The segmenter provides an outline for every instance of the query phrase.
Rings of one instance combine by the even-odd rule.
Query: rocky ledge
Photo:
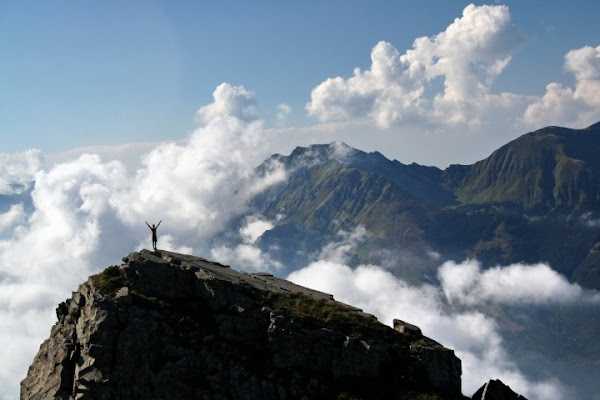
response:
[[[93,399],[97,400],[126,399],[262,399],[461,399],[461,363],[453,351],[422,335],[418,327],[396,319],[393,330],[357,308],[335,301],[331,295],[299,286],[268,274],[239,272],[226,266],[197,257],[169,252],[144,250],[125,256],[123,265],[110,267],[84,282],[69,300],[57,306],[58,320],[40,349],[21,384],[21,399]]]

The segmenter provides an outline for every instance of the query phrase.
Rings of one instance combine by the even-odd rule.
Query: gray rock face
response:
[[[333,296],[299,286],[267,274],[248,274],[196,257],[163,251],[153,252],[143,250],[125,257],[123,265],[110,267],[82,284],[72,297],[57,307],[58,322],[52,327],[50,337],[42,345],[21,385],[21,399],[101,400],[154,399],[172,400],[221,399],[408,399],[421,394],[437,395],[441,399],[461,399],[461,363],[452,351],[423,336],[418,328],[402,323],[403,333],[383,325],[372,316],[348,305],[334,301]]]
[[[472,400],[527,400],[526,398],[516,393],[508,386],[499,380],[490,380],[485,384],[473,395]]]

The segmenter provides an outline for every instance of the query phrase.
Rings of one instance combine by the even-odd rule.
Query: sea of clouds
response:
[[[159,248],[202,255],[249,270],[270,270],[276,274],[282,263],[258,248],[256,240],[277,223],[254,214],[247,204],[249,198],[288,177],[283,167],[274,162],[258,175],[255,168],[283,142],[330,141],[345,128],[328,120],[360,118],[360,127],[373,123],[382,128],[398,126],[404,123],[425,127],[445,123],[474,132],[480,126],[499,123],[501,129],[514,129],[513,120],[528,126],[591,123],[600,104],[600,48],[588,46],[570,51],[565,57],[565,69],[576,76],[573,88],[551,82],[541,97],[492,92],[492,81],[509,65],[511,54],[524,38],[511,22],[507,6],[468,6],[451,25],[437,35],[415,39],[413,47],[402,54],[389,43],[380,41],[371,51],[372,66],[366,71],[356,70],[351,78],[330,78],[313,89],[307,112],[325,122],[311,128],[266,129],[256,114],[256,98],[244,87],[223,83],[214,90],[214,102],[199,109],[196,116],[198,127],[186,138],[177,142],[135,146],[122,151],[74,151],[57,158],[34,150],[16,154],[0,154],[0,324],[1,400],[18,399],[19,383],[55,320],[54,308],[90,275],[116,263],[129,252],[150,246],[146,224],[163,220],[159,232]],[[531,380],[510,360],[495,319],[480,309],[479,304],[597,304],[598,296],[570,283],[545,264],[500,266],[483,272],[476,260],[443,263],[438,270],[439,285],[411,286],[378,265],[349,266],[345,256],[366,232],[359,230],[342,234],[339,241],[329,244],[309,265],[289,275],[290,280],[334,294],[339,300],[362,307],[388,325],[396,317],[419,325],[425,334],[456,350],[463,362],[465,394],[470,394],[488,378],[499,378],[530,399],[567,399],[569,390],[556,379]],[[243,221],[236,232],[239,243],[230,247],[212,241],[235,220]],[[280,124],[294,111],[284,103],[278,107]],[[428,85],[441,77],[444,84],[436,94]]]
[[[516,364],[507,350],[497,321],[489,312],[489,306],[518,305],[523,306],[593,304],[596,310],[600,308],[600,294],[583,290],[579,285],[569,283],[565,278],[545,264],[528,265],[517,264],[482,270],[479,262],[475,260],[466,260],[460,263],[449,261],[442,264],[438,269],[439,284],[411,285],[394,275],[386,268],[376,265],[349,266],[348,252],[360,244],[360,238],[368,233],[359,227],[353,232],[341,232],[339,242],[328,243],[314,262],[302,269],[292,272],[287,278],[295,283],[333,294],[337,300],[359,307],[376,316],[382,322],[391,326],[393,319],[397,318],[418,325],[426,335],[453,349],[462,361],[463,373],[463,392],[470,396],[488,379],[499,379],[508,384],[519,393],[530,399],[565,399],[571,396],[570,389],[555,378],[539,380],[529,378]]]

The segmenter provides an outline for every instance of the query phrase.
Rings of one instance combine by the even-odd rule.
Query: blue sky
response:
[[[211,101],[213,91],[222,81],[242,86],[256,94],[258,115],[269,126],[277,126],[277,106],[283,102],[292,107],[286,124],[297,127],[313,126],[324,121],[307,115],[304,105],[310,100],[310,91],[330,76],[350,77],[355,66],[364,70],[370,67],[370,50],[381,40],[389,42],[401,53],[411,48],[415,38],[439,34],[458,17],[470,2],[460,1],[331,1],[279,2],[113,1],[95,2],[57,1],[8,1],[0,2],[0,48],[3,58],[0,68],[0,135],[3,139],[0,152],[19,152],[31,148],[54,152],[85,146],[184,138],[195,127],[194,112]],[[518,1],[507,2],[512,22],[523,35],[523,40],[511,50],[511,62],[494,80],[491,91],[542,96],[549,82],[573,85],[573,75],[564,71],[564,56],[570,49],[599,45],[597,25],[598,5],[591,1]],[[386,139],[378,142],[379,149],[391,157],[398,156],[402,162],[421,161],[390,150]],[[473,149],[480,158],[493,146],[526,131],[518,127],[484,149]],[[296,144],[303,146],[305,138],[297,137]],[[348,138],[357,147],[363,143]],[[388,130],[403,129],[396,125]]]

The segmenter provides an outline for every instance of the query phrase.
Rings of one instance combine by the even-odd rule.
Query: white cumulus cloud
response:
[[[478,118],[483,102],[488,107],[505,108],[519,101],[520,96],[499,95],[491,96],[490,87],[495,78],[501,73],[511,60],[511,54],[523,40],[516,27],[512,24],[508,6],[476,6],[471,4],[464,9],[462,17],[457,19],[442,32],[432,37],[420,37],[415,40],[412,48],[402,54],[390,43],[381,40],[371,51],[371,67],[365,71],[355,68],[353,77],[346,79],[340,77],[330,78],[313,89],[310,102],[306,106],[308,113],[323,120],[346,118],[372,118],[382,128],[400,122],[409,122],[434,116],[443,121],[470,123]],[[443,78],[443,88],[436,92],[433,97],[426,95],[426,90],[436,78]]]
[[[93,156],[83,156],[77,160],[57,166],[49,171],[41,171],[36,174],[32,197],[35,210],[27,221],[22,221],[12,236],[0,241],[0,328],[2,342],[7,344],[0,349],[0,359],[5,366],[0,373],[0,386],[10,398],[17,398],[18,382],[23,378],[27,368],[44,337],[48,335],[54,317],[53,308],[81,283],[91,272],[90,263],[92,255],[97,248],[101,231],[100,219],[107,210],[108,192],[105,185],[115,181],[123,182],[117,163],[102,164],[98,158]]]
[[[470,5],[464,8],[463,13],[442,31],[432,36],[415,38],[411,48],[403,52],[387,41],[381,41],[374,46],[370,55],[371,63],[368,69],[355,68],[351,77],[338,76],[327,79],[312,89],[310,101],[306,105],[307,112],[321,121],[349,121],[355,124],[374,123],[377,128],[386,131],[401,125],[404,132],[418,133],[416,140],[428,142],[426,135],[433,137],[435,146],[441,132],[458,140],[460,150],[471,146],[484,147],[495,136],[511,139],[515,132],[552,125],[557,125],[581,128],[589,126],[600,118],[600,47],[587,46],[569,51],[565,56],[564,69],[575,76],[574,87],[555,82],[548,83],[545,92],[538,95],[493,91],[493,85],[497,77],[506,70],[515,52],[524,42],[524,37],[513,23],[508,7],[503,5]],[[494,147],[486,148],[486,152],[494,151]]]
[[[457,302],[468,305],[475,305],[486,302],[505,304],[525,303],[536,304],[571,303],[578,301],[591,301],[600,302],[600,295],[585,293],[579,285],[569,283],[567,279],[545,264],[528,265],[524,264],[515,264],[503,267],[499,266],[482,271],[480,263],[475,260],[468,260],[459,264],[452,261],[445,262],[439,269],[438,274],[445,297],[451,302]]]
[[[576,82],[574,87],[566,87],[559,83],[554,82],[547,85],[545,95],[528,106],[524,115],[524,121],[531,124],[562,125],[585,127],[597,121],[600,114],[597,110],[600,106],[600,46],[596,47],[585,46],[581,48],[572,50],[566,54],[564,67],[566,71],[573,73]]]
[[[255,111],[256,107],[256,99],[253,93],[247,90],[242,86],[234,86],[225,82],[219,85],[213,92],[214,103],[201,107],[196,114],[196,118],[198,122],[205,123],[219,117],[228,116],[234,117],[243,121],[251,121],[257,119]]]

